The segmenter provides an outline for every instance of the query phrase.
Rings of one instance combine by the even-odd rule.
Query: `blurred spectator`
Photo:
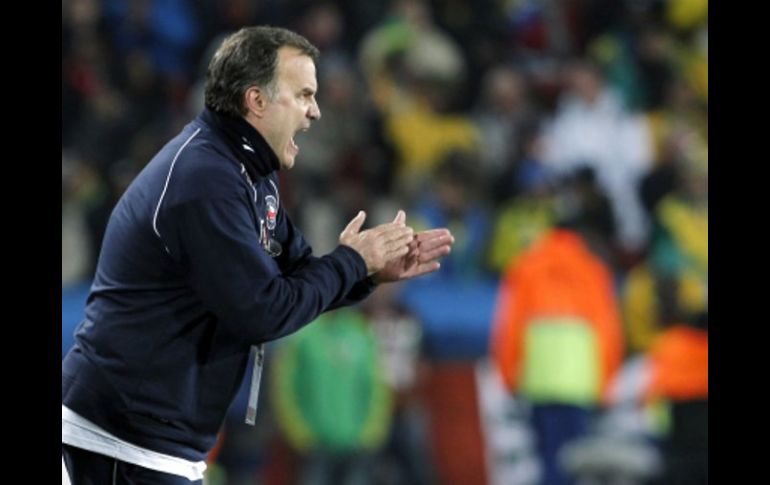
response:
[[[502,173],[493,180],[485,183],[492,189],[491,200],[496,205],[502,204],[523,194],[534,189],[538,190],[546,187],[556,179],[554,171],[547,167],[543,160],[544,152],[544,132],[538,121],[521,125],[517,151],[507,163]]]
[[[669,24],[679,32],[691,32],[705,23],[708,17],[708,0],[670,0],[665,2],[665,17]]]
[[[623,308],[628,348],[629,352],[633,354],[647,351],[662,330],[659,317],[661,304],[660,295],[666,280],[664,269],[656,267],[654,262],[646,261],[634,267],[627,276],[623,292]],[[704,308],[706,300],[706,291],[700,279],[689,270],[675,275],[677,285],[676,288],[678,304],[689,312],[695,312]]]
[[[604,401],[610,381],[621,364],[623,349],[622,327],[616,305],[611,274],[606,265],[592,253],[579,232],[580,225],[568,230],[569,225],[565,223],[549,232],[507,270],[500,288],[491,347],[492,354],[508,389],[532,403],[532,424],[536,437],[538,451],[543,464],[543,485],[574,483],[560,466],[558,456],[563,446],[589,432],[596,412]]]
[[[364,316],[356,310],[344,309],[322,316],[287,340],[277,351],[273,367],[273,408],[289,443],[304,456],[298,484],[359,484],[372,483],[372,468],[377,450],[384,444],[391,421],[392,403],[390,391],[383,376],[375,337]]]
[[[524,141],[527,148],[524,157],[513,172],[501,178],[505,187],[501,192],[513,195],[497,209],[493,235],[490,246],[488,261],[489,268],[500,274],[513,263],[555,223],[555,181],[547,169],[539,160],[539,135],[530,132]]]
[[[465,76],[464,60],[457,44],[444,32],[434,24],[433,15],[427,3],[422,0],[394,0],[391,5],[391,14],[387,19],[368,33],[361,43],[360,60],[365,73],[371,77],[383,74],[383,69],[388,70],[395,54],[400,57],[400,67],[404,70],[397,74],[405,74],[419,80],[435,80],[441,85],[451,85]]]
[[[447,227],[452,231],[455,241],[452,252],[443,259],[441,271],[425,277],[425,281],[432,279],[440,279],[471,280],[482,276],[485,267],[484,260],[486,249],[489,243],[491,224],[490,213],[482,192],[478,190],[478,181],[479,177],[474,168],[477,159],[460,153],[452,153],[438,166],[432,186],[419,198],[411,215],[414,227]]]
[[[524,76],[514,68],[502,65],[492,69],[485,75],[480,96],[481,100],[472,117],[479,133],[479,151],[480,163],[479,170],[486,183],[493,184],[506,168],[515,162],[515,157],[522,151],[524,129],[533,123],[536,115],[529,96],[527,82]]]
[[[638,55],[637,59],[639,72],[644,91],[642,108],[648,111],[664,108],[666,101],[666,90],[675,75],[675,62],[671,55],[672,40],[664,29],[657,27],[649,27],[640,33],[638,41]]]
[[[624,307],[632,351],[645,350],[661,329],[659,318],[662,302],[660,294],[666,291],[664,285],[671,280],[676,287],[676,304],[688,314],[694,314],[705,310],[708,300],[708,191],[707,154],[696,150],[679,159],[675,167],[675,188],[655,205],[655,225],[648,258],[629,272],[624,293]]]
[[[708,482],[708,312],[697,315],[668,315],[666,319],[666,329],[653,344],[650,350],[650,368],[651,378],[647,393],[648,400],[663,399],[669,406],[669,428],[664,438],[663,445],[665,460],[663,484],[704,485]]]
[[[593,253],[612,271],[616,269],[618,262],[613,236],[616,232],[617,223],[610,201],[598,183],[595,171],[591,167],[584,166],[575,168],[574,172],[563,175],[559,183],[555,203],[556,218],[573,227],[580,229],[581,236]]]
[[[682,185],[681,189],[667,196],[661,201],[656,213],[658,223],[655,240],[653,241],[652,258],[665,258],[671,271],[676,272],[681,269],[689,269],[699,276],[706,285],[708,280],[708,186],[707,161],[702,158],[687,161],[682,174]]]
[[[707,312],[689,313],[679,307],[676,280],[667,280],[660,285],[661,291],[660,317],[664,328],[648,350],[627,361],[610,390],[613,405],[602,419],[595,435],[576,442],[567,448],[562,458],[566,466],[585,478],[617,480],[629,485],[650,483],[671,484],[707,484],[708,428],[708,353]]]
[[[491,359],[485,358],[477,363],[476,369],[479,392],[478,396],[482,431],[485,441],[490,485],[536,485],[540,484],[541,468],[536,448],[535,436],[530,424],[530,406],[526,400],[510,392],[505,386],[498,370]]]
[[[397,158],[397,183],[394,188],[407,196],[413,196],[423,189],[426,181],[439,162],[452,151],[462,150],[466,151],[475,150],[477,146],[477,133],[468,117],[463,114],[450,114],[454,94],[465,75],[465,65],[460,50],[450,38],[433,24],[431,13],[426,4],[420,0],[396,0],[393,4],[392,15],[369,32],[363,40],[359,52],[359,62],[364,73],[376,107],[384,117],[385,134],[395,147]]]
[[[85,174],[85,170],[80,161],[75,158],[69,153],[62,151],[62,287],[78,283],[86,278],[90,277],[97,248],[91,247],[94,241],[88,237],[89,233],[85,206],[79,198],[84,189],[82,180]]]
[[[109,45],[105,40],[106,30],[100,2],[96,0],[74,0],[62,3],[62,140],[64,145],[70,145],[73,129],[81,115],[86,98],[99,88],[108,72],[107,61],[108,55],[105,51]]]
[[[385,378],[392,391],[394,399],[394,412],[390,432],[381,456],[381,469],[384,483],[406,485],[428,485],[436,483],[428,437],[426,409],[419,392],[423,374],[422,330],[416,317],[408,310],[398,303],[395,297],[401,285],[389,285],[379,288],[364,304],[364,310],[377,338]]]
[[[336,4],[327,1],[316,5],[311,5],[303,14],[299,22],[298,33],[302,34],[312,43],[318,47],[323,54],[318,66],[319,76],[323,76],[327,65],[351,64],[353,60],[349,55],[349,50],[343,43],[345,26],[341,11]]]
[[[648,171],[652,163],[652,143],[647,125],[642,118],[636,117],[624,109],[617,95],[606,86],[601,71],[588,61],[577,61],[569,64],[565,72],[567,88],[561,99],[557,112],[547,132],[545,143],[545,163],[558,173],[568,172],[578,166],[585,165],[592,167],[596,174],[597,180],[609,198],[618,224],[615,239],[626,252],[633,253],[640,252],[646,243],[648,235],[648,222],[645,218],[636,190],[640,177]]]
[[[200,28],[192,3],[186,0],[104,0],[105,16],[110,25],[114,44],[123,55],[138,49],[148,56],[153,66],[168,78],[188,76],[191,64],[190,53],[199,40]]]
[[[626,34],[613,31],[602,35],[593,40],[587,47],[587,53],[602,69],[605,73],[607,83],[617,92],[625,107],[631,110],[638,110],[644,108],[647,102],[647,95],[640,71],[641,66],[635,57],[634,47]]]
[[[93,86],[84,98],[79,117],[69,132],[71,144],[100,171],[104,173],[109,165],[124,156],[126,148],[125,140],[130,139],[136,126],[132,117],[128,99],[124,93],[114,86],[106,75],[93,73]]]
[[[74,250],[71,246],[67,249],[71,255],[76,251],[81,259],[83,266],[78,269],[74,269],[73,279],[92,276],[96,266],[96,260],[103,237],[108,219],[114,203],[112,192],[106,179],[87,161],[82,158],[72,158],[63,165],[63,184],[67,190],[63,192],[63,215],[66,213],[70,219],[84,224],[86,242],[82,248]],[[77,153],[72,153],[72,157],[77,157]],[[63,231],[63,238],[67,234]]]
[[[581,483],[644,485],[655,483],[660,476],[663,468],[663,456],[659,446],[660,424],[656,417],[658,406],[642,403],[642,397],[649,384],[649,356],[639,355],[626,361],[612,381],[609,391],[609,405],[600,416],[592,433],[565,446],[559,458],[564,468],[579,478]]]
[[[658,202],[665,196],[678,188],[685,159],[703,158],[708,146],[707,138],[708,134],[707,117],[703,106],[698,100],[692,87],[683,78],[675,78],[667,87],[665,108],[647,113],[654,137],[656,152],[654,169],[641,180],[640,193],[644,206],[650,216],[654,217]]]

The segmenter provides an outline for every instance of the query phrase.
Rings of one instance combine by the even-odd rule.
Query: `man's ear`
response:
[[[253,112],[257,117],[261,118],[268,105],[268,99],[265,91],[256,86],[252,86],[247,89],[244,94],[244,102],[249,112]]]

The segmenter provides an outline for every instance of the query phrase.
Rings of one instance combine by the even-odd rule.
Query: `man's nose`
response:
[[[317,120],[321,118],[321,113],[317,103],[314,99],[313,102],[309,109],[309,110],[307,115],[309,119],[313,120]]]

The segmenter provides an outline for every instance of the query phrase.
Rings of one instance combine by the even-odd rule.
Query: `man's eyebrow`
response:
[[[308,86],[301,89],[301,91],[302,94],[308,94],[312,95],[315,94],[316,90],[311,87]]]

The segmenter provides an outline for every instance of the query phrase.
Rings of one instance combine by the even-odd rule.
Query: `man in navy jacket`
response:
[[[401,210],[393,222],[362,231],[365,215],[361,211],[341,233],[338,247],[325,256],[317,257],[282,207],[276,170],[292,168],[299,150],[292,137],[322,116],[315,101],[317,49],[299,35],[281,28],[255,27],[243,29],[224,40],[208,66],[204,111],[152,159],[121,197],[110,218],[83,321],[76,330],[76,343],[62,363],[62,456],[72,483],[200,483],[209,451],[253,355],[260,372],[263,343],[294,332],[328,310],[363,300],[379,282],[397,281],[437,270],[436,259],[448,253],[454,240],[446,228],[414,234]]]

